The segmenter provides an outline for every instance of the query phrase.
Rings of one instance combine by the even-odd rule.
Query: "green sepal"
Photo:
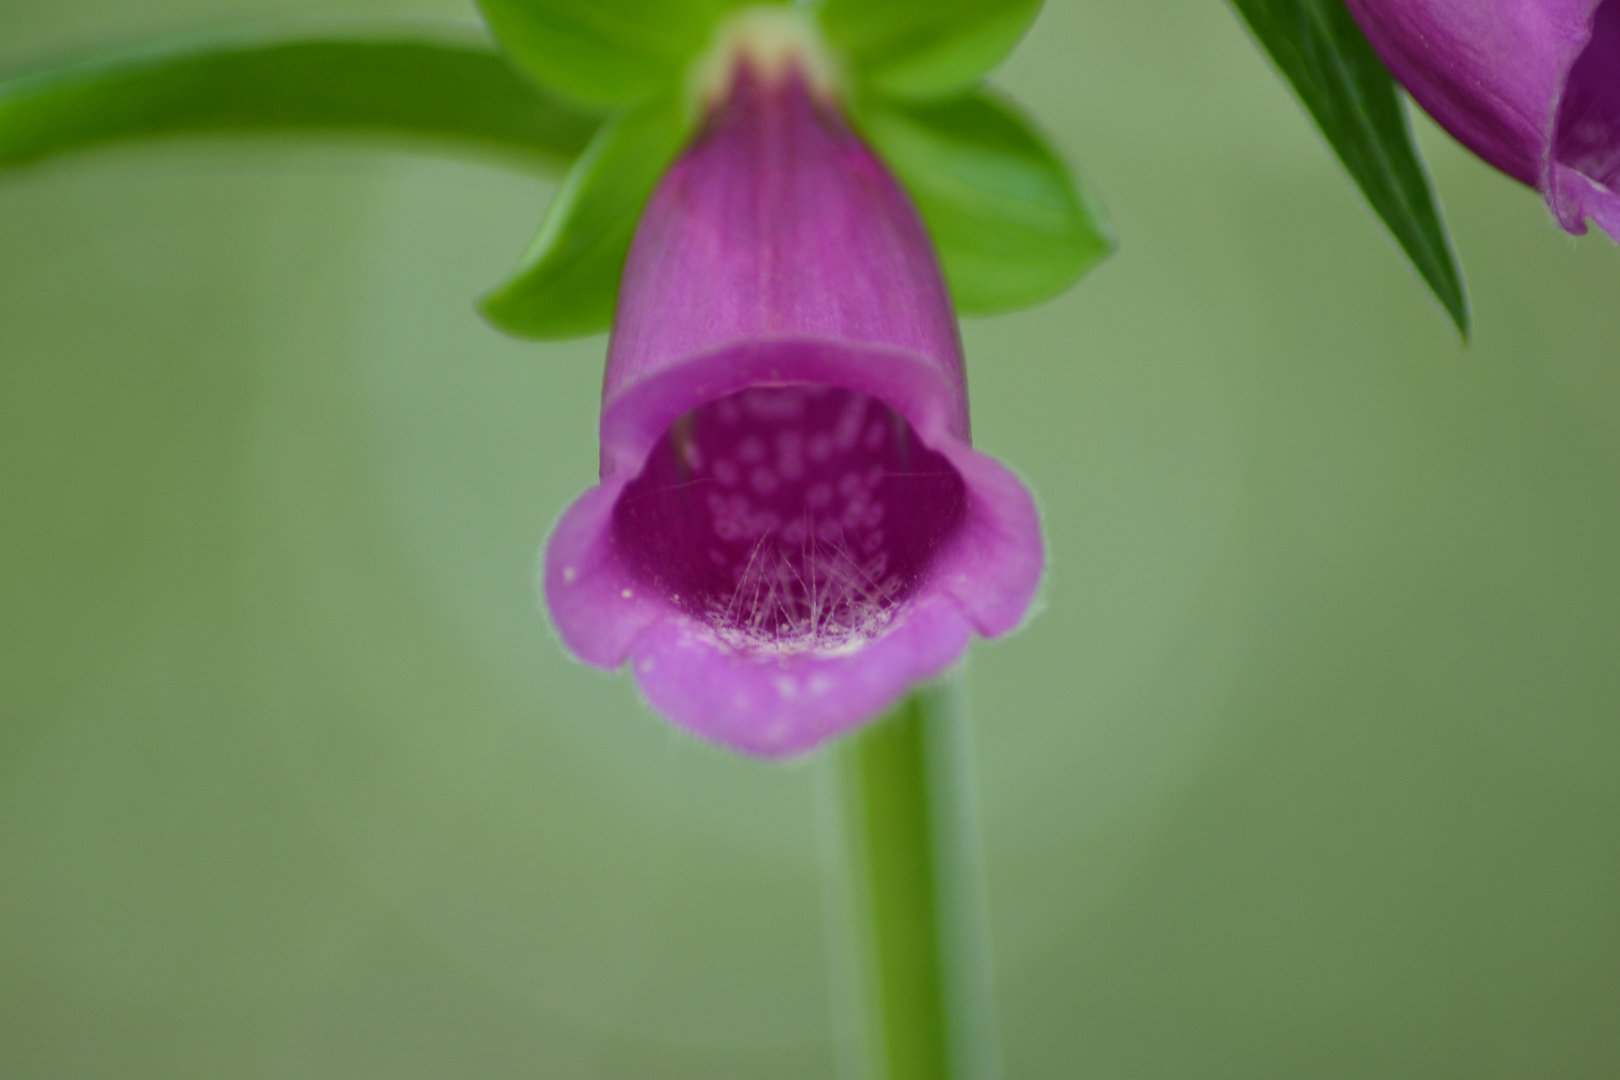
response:
[[[1286,79],[1290,82],[1332,148],[1466,339],[1469,332],[1469,310],[1462,276],[1394,80],[1354,20],[1343,0],[1230,0]]]
[[[473,41],[405,36],[396,29],[374,38],[307,39],[213,38],[89,60],[0,82],[0,167],[16,166],[105,143],[184,135],[345,134],[436,144],[437,148],[493,154],[535,170],[559,172],[577,156],[600,125],[601,116],[564,101],[529,82],[486,45]]]
[[[923,103],[871,102],[859,117],[865,134],[908,189],[935,242],[956,306],[967,314],[990,314],[1034,304],[1066,289],[1115,249],[1114,233],[1094,198],[1014,104],[996,93],[979,91],[942,101]]]
[[[865,86],[889,95],[911,98],[938,97],[974,86],[1013,49],[1040,11],[1042,0],[826,0],[818,15],[829,42],[846,56]]]
[[[748,0],[477,0],[480,11],[503,48],[536,78],[584,102],[613,106],[630,104],[678,85],[692,61],[708,47],[720,21],[729,11],[745,5]]]
[[[515,274],[480,303],[483,314],[499,329],[517,337],[550,341],[605,331],[611,324],[622,270],[640,214],[656,184],[685,141],[690,127],[686,111],[678,95],[665,95],[620,112],[603,127],[571,169],[549,206],[538,234]]]

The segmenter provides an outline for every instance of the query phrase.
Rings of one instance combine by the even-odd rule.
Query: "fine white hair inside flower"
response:
[[[854,650],[885,631],[926,577],[935,553],[962,523],[967,499],[962,478],[944,457],[923,445],[903,416],[884,404],[855,390],[816,384],[755,387],[714,400],[680,417],[654,448],[639,475],[626,486],[613,511],[613,541],[636,576],[734,650],[753,653],[829,655]]]

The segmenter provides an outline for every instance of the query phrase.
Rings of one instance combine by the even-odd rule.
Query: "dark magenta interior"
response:
[[[775,652],[834,651],[858,644],[882,631],[924,577],[932,557],[962,521],[967,500],[962,478],[944,457],[922,445],[905,419],[886,405],[854,390],[820,385],[754,387],[705,404],[678,419],[654,448],[639,475],[626,486],[614,510],[614,539],[624,560],[641,579],[682,610],[711,624],[722,639],[735,647]]]
[[[1555,159],[1613,190],[1620,193],[1620,0],[1603,0],[1596,13],[1592,37],[1570,71],[1558,115],[1555,142]]]

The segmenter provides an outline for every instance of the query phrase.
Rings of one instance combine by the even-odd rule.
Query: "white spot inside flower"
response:
[[[807,689],[812,696],[820,696],[831,690],[833,684],[831,678],[823,674],[818,673],[810,676],[807,682]]]
[[[855,446],[865,419],[869,399],[862,395],[853,395],[846,404],[837,422],[834,434],[834,441],[840,450],[849,450]]]
[[[776,440],[777,456],[777,469],[783,477],[790,480],[795,479],[803,474],[804,464],[802,455],[803,445],[803,438],[799,431],[791,430],[780,434]]]
[[[798,685],[796,680],[788,676],[780,676],[774,680],[775,687],[782,698],[790,700],[798,694]]]
[[[884,633],[903,609],[930,541],[922,535],[933,526],[913,519],[914,509],[935,517],[936,509],[912,493],[948,496],[935,477],[949,477],[948,464],[934,461],[925,448],[912,449],[909,427],[885,409],[889,424],[873,423],[881,406],[849,391],[820,386],[757,384],[752,389],[709,404],[671,427],[668,437],[674,458],[636,480],[636,498],[621,503],[626,539],[646,541],[642,552],[667,602],[706,626],[710,643],[750,654],[845,656]],[[831,692],[837,679],[769,671],[763,681],[768,698],[786,700]],[[669,551],[669,530],[684,530],[692,564],[683,567]],[[683,438],[701,447],[700,467],[686,471]],[[889,489],[892,477],[912,486]]]
[[[577,579],[577,568],[571,566],[563,568],[562,576],[565,583],[571,584]]]
[[[639,671],[645,675],[654,671],[656,667],[656,662],[654,658],[649,657],[642,660],[639,666]]]
[[[621,593],[622,598],[627,599],[631,599],[633,596],[633,590],[630,588],[624,588]]]

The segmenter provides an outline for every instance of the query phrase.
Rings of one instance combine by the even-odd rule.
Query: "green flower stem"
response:
[[[175,136],[316,135],[381,139],[485,156],[543,173],[561,173],[582,151],[602,123],[602,117],[526,80],[488,44],[458,37],[407,36],[409,31],[377,28],[378,37],[268,39],[259,34],[224,35],[102,57],[0,81],[0,170],[99,145]]]
[[[843,893],[853,912],[847,925],[859,956],[853,967],[859,991],[858,1022],[862,1047],[851,1067],[872,1080],[993,1080],[999,1075],[977,840],[971,796],[971,757],[957,679],[951,678],[916,689],[892,714],[834,749],[831,757],[841,826],[839,839],[847,871]]]

